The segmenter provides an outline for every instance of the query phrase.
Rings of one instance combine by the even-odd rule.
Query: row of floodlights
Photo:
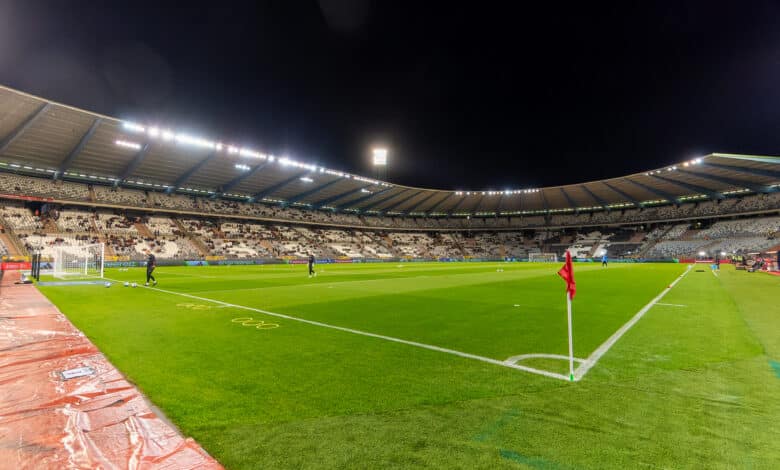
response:
[[[373,184],[380,186],[392,186],[391,184],[322,167],[316,165],[299,162],[287,157],[277,157],[273,155],[263,153],[247,148],[234,146],[212,141],[184,133],[178,133],[157,127],[148,127],[130,122],[123,122],[123,127],[130,131],[144,134],[154,139],[161,139],[168,142],[175,142],[218,151],[224,151],[228,154],[264,160],[271,162],[275,161],[284,166],[305,169],[311,171]],[[124,140],[115,140],[116,145],[137,150],[143,148],[140,143]],[[243,167],[239,169],[246,171]]]
[[[696,158],[682,163],[682,167],[687,167],[700,164],[703,160],[700,158]],[[665,170],[657,170],[645,173],[646,176],[650,176],[656,174],[660,174]],[[674,165],[664,169],[668,172],[674,171],[678,169],[678,165]]]
[[[490,196],[499,195],[508,195],[537,193],[541,189],[525,189],[523,190],[515,190],[493,191],[456,191],[455,194],[457,196],[467,195],[465,196],[476,195]]]

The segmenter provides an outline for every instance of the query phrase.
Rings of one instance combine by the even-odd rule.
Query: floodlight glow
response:
[[[265,159],[266,157],[265,155],[255,151],[249,149],[243,148],[242,147],[239,151],[240,156],[249,157],[260,159]],[[230,151],[229,149],[229,153],[235,153]]]
[[[148,134],[149,136],[154,138],[158,137],[160,132],[159,128],[155,127],[152,127],[148,129]]]
[[[142,126],[138,124],[130,122],[124,122],[123,125],[124,128],[135,132],[145,132],[145,128]]]
[[[232,146],[228,146],[227,150],[228,152],[228,154],[235,154],[239,152],[240,150],[236,147]]]
[[[135,150],[139,150],[141,149],[141,145],[140,143],[132,142],[121,140],[116,140],[115,142],[118,146],[135,149]]]
[[[704,251],[700,251],[698,254],[703,257],[704,256],[706,256],[706,252]]]
[[[363,188],[361,189],[361,193],[370,193],[372,192],[367,189]]]
[[[387,164],[387,155],[388,151],[384,148],[376,148],[372,150],[373,156],[373,164],[376,166],[383,166]]]
[[[163,132],[162,130],[162,136],[163,140],[169,141],[174,139],[175,135],[172,131],[168,130],[164,130]]]
[[[300,180],[307,183],[310,183],[314,181],[312,178],[306,177],[301,177]]]
[[[242,164],[237,164],[236,163],[235,168],[243,171],[247,171],[251,169],[250,168],[248,165]]]

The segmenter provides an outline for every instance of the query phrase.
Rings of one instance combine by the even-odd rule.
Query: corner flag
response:
[[[558,275],[562,277],[566,283],[567,301],[568,332],[569,352],[570,379],[573,383],[574,380],[574,369],[573,365],[574,361],[573,350],[572,319],[572,311],[571,304],[576,292],[576,284],[574,278],[573,266],[570,252],[567,249],[566,253],[564,266],[558,271]]]
[[[574,298],[576,291],[576,284],[574,278],[573,266],[570,252],[567,249],[565,257],[565,263],[563,267],[558,271],[558,275],[562,277],[567,284],[566,289],[570,299]]]

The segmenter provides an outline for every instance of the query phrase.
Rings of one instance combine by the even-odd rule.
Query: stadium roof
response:
[[[454,191],[408,187],[332,170],[224,142],[213,141],[168,129],[127,122],[53,102],[0,85],[0,169],[51,177],[198,195],[216,195],[297,206],[393,215],[501,215],[607,209],[720,198],[746,192],[768,192],[780,190],[780,158],[715,153],[667,167],[621,177],[561,186],[539,188]]]

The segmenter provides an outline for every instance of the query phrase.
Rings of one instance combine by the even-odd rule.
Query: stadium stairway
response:
[[[184,236],[190,240],[192,244],[199,252],[200,256],[205,257],[210,255],[210,251],[204,242],[195,234],[186,229],[182,223],[176,218],[171,219],[176,227]]]
[[[149,239],[155,239],[155,236],[153,234],[146,225],[140,222],[135,222],[134,226],[138,232],[141,236],[141,237]]]
[[[60,230],[55,221],[48,217],[44,218],[42,216],[41,221],[43,225],[43,232],[49,234],[59,234]]]
[[[0,281],[0,316],[3,320],[3,334],[0,339],[0,380],[3,392],[0,396],[0,414],[5,418],[0,436],[0,468],[165,468],[211,470],[224,468],[192,439],[182,435],[142,393],[119,372],[87,337],[80,331],[32,284],[16,284],[20,277],[19,272],[8,272]]]
[[[3,242],[5,243],[10,255],[23,256],[28,256],[29,254],[24,244],[19,238],[10,224],[2,217],[0,217],[0,223],[4,231],[5,238],[3,238]]]
[[[0,233],[0,240],[6,248],[9,256],[14,257],[22,256],[26,256],[26,253],[23,253],[20,249],[21,244],[16,236],[6,231]]]

